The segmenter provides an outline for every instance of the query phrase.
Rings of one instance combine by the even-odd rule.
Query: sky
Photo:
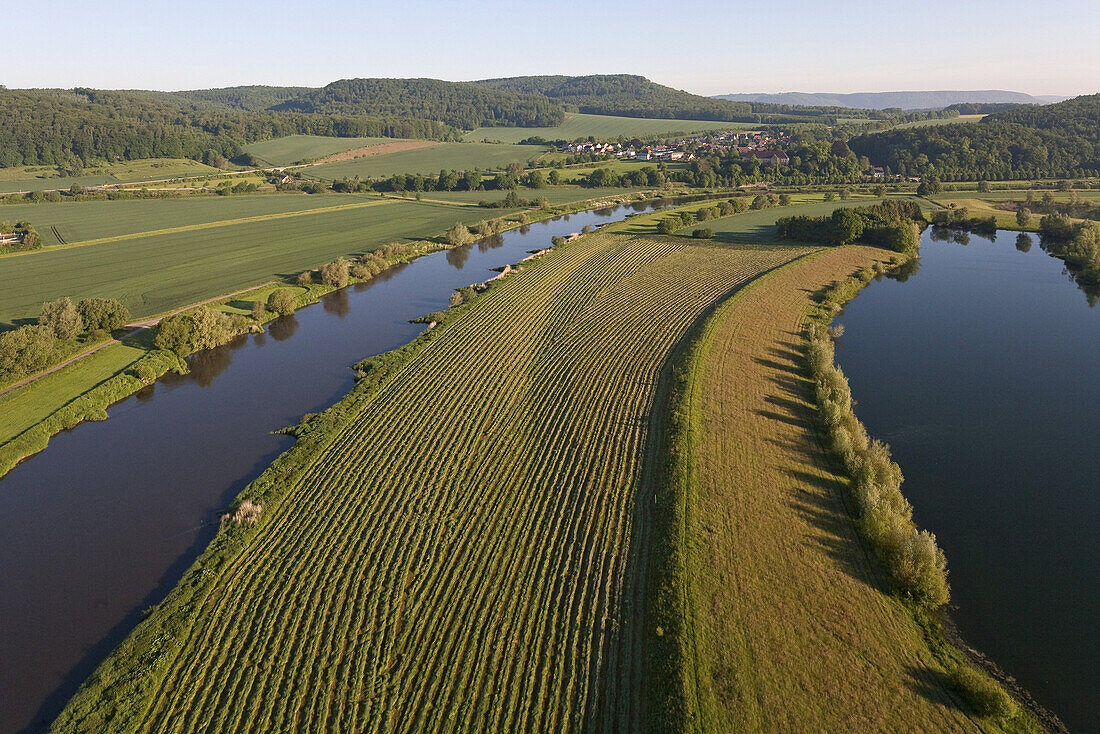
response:
[[[1046,3],[1018,0],[899,0],[724,2],[634,0],[630,2],[393,0],[377,2],[187,0],[180,2],[101,0],[94,2],[0,0],[4,40],[0,47],[0,83],[9,87],[86,87],[178,90],[251,84],[321,86],[336,79],[358,77],[431,77],[454,81],[535,74],[635,73],[677,88],[706,95],[734,92],[838,92],[957,89],[1004,89],[1035,94],[1073,95],[1100,92],[1100,0],[1058,0]]]

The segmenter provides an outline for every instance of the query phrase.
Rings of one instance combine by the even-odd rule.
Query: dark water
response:
[[[839,321],[847,330],[839,341],[838,360],[850,379],[858,414],[873,435],[890,443],[906,478],[903,490],[913,504],[918,524],[935,532],[948,558],[955,618],[965,638],[1015,677],[1074,731],[1100,731],[1100,532],[1096,527],[1100,507],[1100,307],[1089,307],[1086,296],[1065,275],[1061,261],[1044,254],[1034,236],[1019,240],[1016,232],[1000,231],[994,242],[971,235],[968,245],[934,240],[930,231],[923,238],[919,270],[904,283],[886,279],[873,283],[846,308]]]
[[[17,467],[0,482],[0,731],[38,730],[52,719],[83,680],[140,619],[141,610],[158,603],[214,535],[219,515],[239,491],[290,445],[290,438],[269,433],[332,404],[353,386],[350,364],[409,342],[423,327],[408,320],[446,307],[452,289],[494,277],[490,269],[521,260],[529,250],[550,246],[551,237],[620,219],[658,204],[642,203],[564,217],[493,237],[473,245],[431,255],[391,270],[370,282],[328,295],[321,303],[269,324],[266,334],[244,337],[229,345],[193,357],[191,374],[166,379],[111,408],[106,422],[85,424],[53,438],[47,450]]]

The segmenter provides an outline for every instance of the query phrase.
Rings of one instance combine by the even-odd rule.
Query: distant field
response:
[[[244,146],[244,150],[272,166],[285,166],[305,160],[313,160],[362,147],[397,141],[397,139],[389,138],[355,137],[343,138],[307,135],[292,135],[285,137],[254,143]]]
[[[516,191],[520,197],[529,201],[544,197],[552,204],[560,204],[582,200],[617,196],[639,190],[634,188],[596,188],[592,189],[567,186],[538,189],[520,189]],[[446,192],[432,191],[422,193],[422,199],[459,203],[476,204],[481,201],[497,202],[503,200],[508,193],[501,191],[460,191]],[[495,209],[484,209],[485,216],[489,217],[500,211]]]
[[[547,149],[540,146],[523,146],[476,143],[446,143],[430,147],[338,162],[324,164],[303,169],[306,176],[332,180],[356,177],[385,177],[395,174],[438,174],[440,170],[503,169],[509,162],[524,162],[543,154]]]
[[[56,167],[44,166],[0,168],[0,193],[28,190],[69,189],[72,185],[93,186],[108,183],[117,183],[225,173],[220,170],[189,159],[141,159],[90,167],[80,177],[66,177],[59,174]]]
[[[987,115],[982,114],[976,114],[972,115],[961,115],[951,118],[939,118],[922,120],[904,123],[897,125],[889,129],[899,129],[963,123],[971,123],[979,121]]]
[[[677,234],[690,235],[695,228],[710,228],[714,233],[717,241],[741,244],[751,244],[777,242],[774,227],[776,219],[785,216],[813,216],[818,217],[828,215],[838,208],[849,206],[863,206],[875,203],[880,199],[871,197],[829,202],[823,201],[815,195],[816,203],[808,203],[790,207],[779,207],[750,211],[725,218],[692,224],[677,231]]]
[[[7,285],[0,293],[0,324],[38,315],[42,302],[62,296],[120,298],[136,317],[148,316],[321,265],[341,255],[365,252],[392,241],[415,239],[442,233],[458,219],[470,224],[490,216],[482,209],[437,204],[345,197],[344,208],[284,218],[280,213],[257,217],[255,221],[209,228],[209,224],[197,224],[195,230],[145,236],[79,247],[53,249],[0,258],[0,269]],[[164,228],[165,219],[148,219],[146,227]],[[107,202],[108,208],[124,202]]]
[[[378,198],[370,195],[298,194],[267,194],[218,197],[205,197],[174,199],[152,199],[25,204],[0,206],[0,221],[28,220],[36,227],[47,246],[175,227],[248,217],[322,208]],[[5,269],[5,259],[0,257],[0,273]]]
[[[581,114],[570,114],[563,124],[557,127],[518,128],[500,127],[478,128],[466,135],[466,140],[479,141],[486,139],[506,143],[515,143],[533,136],[541,137],[547,140],[571,140],[593,136],[600,140],[624,136],[628,137],[678,133],[686,133],[717,129],[747,129],[760,126],[749,123],[722,122],[691,120],[672,120]]]

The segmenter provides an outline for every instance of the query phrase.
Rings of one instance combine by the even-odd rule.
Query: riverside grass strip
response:
[[[813,390],[801,356],[802,325],[814,305],[810,295],[891,253],[864,246],[826,249],[758,279],[720,307],[695,344],[681,378],[671,477],[684,506],[673,518],[679,525],[685,618],[682,647],[687,674],[678,729],[689,731],[997,731],[997,721],[975,721],[947,690],[945,675],[908,608],[887,593],[884,575],[860,541],[846,498],[846,488],[818,443],[811,403]]]
[[[265,507],[257,527],[226,526],[167,599],[94,674],[55,724],[55,731],[153,731],[330,729],[356,731],[489,730],[527,731],[636,730],[641,723],[644,555],[631,552],[645,531],[652,487],[645,483],[649,422],[667,353],[702,312],[763,272],[808,252],[810,248],[702,245],[685,239],[625,235],[611,230],[589,235],[503,280],[405,351],[407,359],[375,382],[370,374],[348,398],[302,426],[300,441],[242,494]]]

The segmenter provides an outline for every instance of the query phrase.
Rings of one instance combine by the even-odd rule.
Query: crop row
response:
[[[657,380],[668,351],[701,311],[734,288],[801,252],[780,248],[697,247],[680,240],[601,233],[583,238],[491,289],[402,369],[343,427],[319,460],[286,495],[249,544],[211,583],[191,634],[169,666],[144,716],[144,731],[328,729],[363,731],[632,729],[640,717],[640,571],[629,550],[649,501],[640,483]]]

